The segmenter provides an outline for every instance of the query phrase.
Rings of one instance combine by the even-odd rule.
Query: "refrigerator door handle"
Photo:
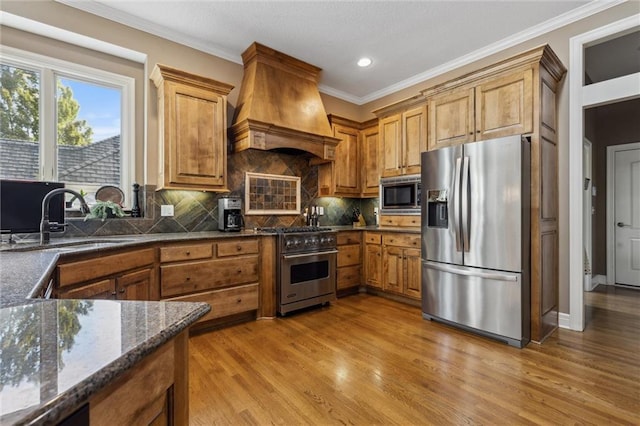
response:
[[[461,200],[462,222],[462,233],[465,252],[469,252],[470,244],[470,212],[469,199],[470,195],[469,190],[469,157],[465,156],[463,160],[462,181],[462,187],[460,195]]]
[[[425,267],[441,271],[459,275],[471,276],[476,277],[494,280],[517,282],[518,280],[517,275],[514,274],[508,275],[497,272],[485,272],[478,270],[472,270],[460,268],[447,264],[437,263],[425,261],[423,259],[422,263]]]
[[[462,158],[456,158],[456,163],[454,175],[454,185],[451,197],[453,204],[454,219],[453,222],[453,231],[455,235],[456,247],[456,251],[460,252],[463,250],[462,241],[462,235],[460,229],[460,179]]]

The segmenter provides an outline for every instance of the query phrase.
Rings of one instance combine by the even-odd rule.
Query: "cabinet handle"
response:
[[[112,292],[111,293],[112,296],[116,296],[118,294],[114,291]]]
[[[476,133],[478,133],[478,134],[482,132],[479,130],[477,130]]]
[[[236,302],[238,303],[241,303],[242,301],[242,299],[240,298],[239,299],[238,298]]]
[[[238,245],[237,247],[237,251],[241,251],[242,249],[242,247]]]
[[[186,281],[190,281],[190,277],[186,277]]]
[[[470,132],[469,135],[473,135],[473,132]]]
[[[122,293],[120,294],[125,293],[125,289],[123,288],[119,290],[119,293]]]
[[[190,255],[190,251],[186,251],[186,255],[189,256]]]
[[[239,268],[237,271],[237,274],[241,274],[242,272],[241,268],[240,270]]]

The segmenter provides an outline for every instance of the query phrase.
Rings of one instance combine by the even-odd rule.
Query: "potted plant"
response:
[[[125,214],[121,206],[111,201],[98,201],[90,208],[90,213],[86,215],[85,219],[97,218],[103,221],[107,218],[123,217]]]

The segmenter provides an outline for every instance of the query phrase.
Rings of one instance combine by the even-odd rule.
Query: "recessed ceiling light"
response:
[[[367,57],[363,57],[358,60],[357,65],[361,67],[367,67],[371,65],[372,61],[371,59]]]

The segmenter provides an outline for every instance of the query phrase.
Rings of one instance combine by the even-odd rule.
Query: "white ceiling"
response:
[[[617,3],[573,0],[519,1],[287,1],[137,0],[56,0],[62,3],[196,48],[238,63],[242,63],[240,55],[252,42],[256,41],[323,69],[320,85],[320,91],[357,104],[363,104],[451,69],[595,13]],[[365,70],[356,66],[356,60],[362,56],[370,56],[374,63]]]

